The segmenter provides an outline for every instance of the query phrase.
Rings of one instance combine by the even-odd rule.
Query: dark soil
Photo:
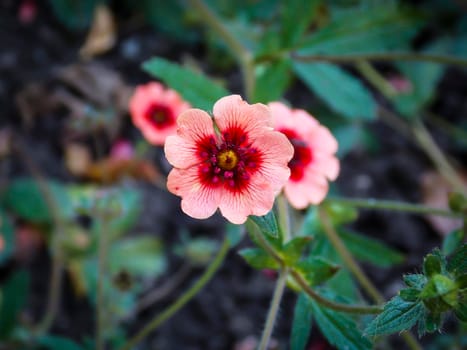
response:
[[[16,95],[30,82],[38,82],[52,85],[56,70],[78,61],[78,50],[84,39],[86,33],[70,33],[53,18],[47,5],[40,5],[37,17],[33,23],[24,26],[18,22],[16,1],[3,1],[0,10],[0,128],[10,128],[45,177],[72,182],[64,165],[61,135],[63,116],[56,113],[42,115],[28,128],[21,119],[15,100]],[[249,336],[259,336],[265,319],[275,280],[249,267],[232,251],[215,279],[191,302],[147,340],[141,349],[207,350],[233,349],[235,345]],[[422,202],[421,176],[433,166],[411,142],[380,123],[375,121],[370,127],[379,140],[379,150],[375,153],[362,148],[353,151],[342,161],[342,170],[336,185],[341,194],[351,197],[369,197],[416,202]],[[387,298],[393,296],[402,286],[401,275],[418,269],[425,254],[440,243],[441,237],[423,217],[391,212],[362,210],[359,218],[352,226],[358,231],[387,242],[407,255],[407,262],[388,271],[365,266],[369,275]],[[203,46],[183,46],[148,27],[137,26],[123,16],[120,20],[118,41],[113,50],[94,60],[119,73],[127,84],[134,85],[147,81],[151,78],[141,71],[139,64],[153,55],[179,60],[185,55],[190,55],[201,61],[206,59]],[[224,221],[218,216],[203,221],[193,220],[182,214],[179,208],[179,199],[159,189],[139,181],[134,184],[144,192],[144,209],[135,232],[159,232],[167,242],[173,242],[178,233],[187,229],[194,235],[207,234],[220,239],[224,231]],[[93,334],[94,322],[92,309],[86,300],[73,297],[70,282],[66,279],[59,315],[51,331],[79,340]],[[439,86],[439,94],[434,104],[434,110],[455,124],[467,115],[467,73],[450,68]],[[42,314],[46,297],[50,258],[44,248],[22,266],[30,271],[33,279],[28,311],[31,318],[36,319]],[[290,291],[286,293],[274,335],[284,349],[288,341],[295,297]],[[1,162],[1,182],[29,173],[19,158],[10,157]],[[130,335],[157,311],[175,299],[177,295],[170,295],[160,303],[129,320],[127,325]],[[440,132],[435,132],[436,140],[460,163],[467,163],[467,154],[450,143],[449,137]],[[133,139],[140,138],[139,132],[127,120],[119,133]],[[227,76],[231,91],[240,92],[237,72],[216,72]],[[297,85],[288,95],[294,95],[297,100],[307,101],[306,90]],[[328,349],[314,328],[312,349]],[[168,275],[177,270],[181,262],[174,258],[169,265]],[[11,264],[0,272],[2,279],[18,265]],[[183,286],[189,285],[202,270],[195,270]],[[154,160],[162,164],[161,151],[153,151]]]

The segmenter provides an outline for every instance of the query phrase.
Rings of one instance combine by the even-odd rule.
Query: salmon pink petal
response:
[[[328,129],[322,126],[318,126],[314,131],[311,138],[308,140],[310,145],[314,149],[318,149],[322,152],[328,154],[334,154],[338,148],[338,144],[335,138]]]
[[[292,205],[293,206],[298,209],[302,209],[306,208],[310,204],[319,204],[325,197],[328,191],[328,184],[323,175],[312,173],[307,176],[305,176],[304,180],[300,182],[289,182],[285,187],[284,191],[286,196]]]
[[[267,214],[272,208],[274,203],[275,195],[268,183],[262,182],[258,183],[250,183],[247,189],[246,189],[240,193],[236,192],[226,191],[222,192],[222,198],[219,207],[222,214],[226,219],[235,224],[243,224],[249,215],[253,215],[262,216]]]
[[[198,170],[195,166],[187,169],[173,169],[170,173],[168,177],[167,187],[170,192],[182,197],[181,208],[186,214],[194,218],[201,219],[207,218],[213,215],[219,204],[221,196],[221,192],[217,189],[204,186],[200,184]]]
[[[267,106],[259,103],[251,105],[246,102],[238,95],[230,95],[232,96],[223,97],[214,104],[213,113],[216,124],[221,132],[233,129],[240,129],[244,134],[253,139],[257,136],[269,130],[272,130],[272,122],[270,112]]]
[[[319,172],[325,175],[329,180],[334,181],[337,177],[339,173],[340,169],[340,165],[338,160],[336,157],[332,156],[315,153],[313,162],[310,168],[314,170],[315,172]]]

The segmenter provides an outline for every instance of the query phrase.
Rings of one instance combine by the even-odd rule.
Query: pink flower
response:
[[[151,82],[147,84],[138,86],[130,100],[129,105],[130,112],[133,122],[142,132],[145,138],[151,143],[155,145],[163,145],[167,136],[176,133],[176,120],[179,115],[191,106],[182,99],[176,91],[169,89],[165,89],[164,86],[156,82]]]
[[[204,111],[197,109],[190,109],[179,116],[177,134],[166,139],[165,153],[168,160],[174,167],[168,177],[167,188],[173,193],[182,197],[181,207],[184,212],[194,218],[202,219],[212,216],[218,207],[223,216],[233,223],[238,224],[244,223],[249,215],[263,216],[272,209],[275,197],[280,191],[290,175],[290,170],[287,165],[293,154],[293,147],[284,135],[272,129],[269,109],[263,104],[249,105],[236,94],[219,99],[213,107],[214,120]]]
[[[320,123],[304,110],[296,109],[291,109],[282,103],[278,102],[273,102],[269,104],[274,121],[275,129],[285,134],[294,147],[294,155],[292,159],[289,163],[291,174],[290,178],[284,189],[285,194],[290,203],[297,209],[302,209],[311,204],[318,204],[324,199],[328,191],[328,180],[335,180],[339,172],[339,163],[337,159],[334,155],[338,147],[337,141],[327,128],[319,124]]]

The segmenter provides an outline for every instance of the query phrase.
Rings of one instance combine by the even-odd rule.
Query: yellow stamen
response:
[[[220,152],[217,156],[218,165],[221,169],[226,170],[232,170],[237,164],[239,160],[237,154],[232,150],[225,150]]]

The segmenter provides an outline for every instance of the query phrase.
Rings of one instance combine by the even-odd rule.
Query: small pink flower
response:
[[[167,186],[170,192],[182,197],[182,210],[192,217],[201,219],[212,216],[218,207],[223,216],[233,223],[238,224],[244,223],[249,215],[263,216],[272,209],[275,197],[280,191],[290,175],[290,170],[287,165],[293,154],[293,147],[284,135],[272,129],[269,109],[263,104],[249,105],[236,94],[219,99],[213,107],[214,120],[204,111],[197,109],[190,109],[179,116],[177,134],[166,139],[165,152],[167,159],[175,168],[169,173]],[[217,125],[215,130],[213,121]]]
[[[292,159],[288,164],[291,170],[291,175],[289,180],[284,189],[285,194],[290,203],[297,209],[302,209],[311,204],[318,204],[324,199],[328,191],[328,180],[335,180],[339,172],[339,163],[337,159],[334,155],[338,147],[337,141],[327,128],[319,124],[320,123],[304,110],[296,109],[291,109],[282,103],[278,102],[269,103],[274,122],[275,129],[285,134],[294,147],[294,155]]]
[[[184,101],[176,91],[164,88],[164,86],[156,82],[151,82],[147,84],[138,86],[130,100],[129,105],[130,112],[133,122],[142,132],[145,138],[151,143],[155,145],[163,145],[167,136],[175,134],[176,130],[176,120],[179,115],[190,107],[188,103]]]

